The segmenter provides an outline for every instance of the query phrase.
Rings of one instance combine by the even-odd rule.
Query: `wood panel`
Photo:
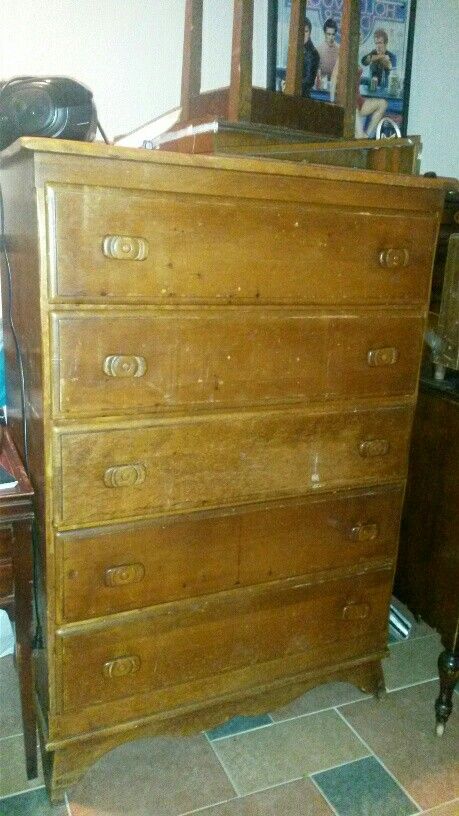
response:
[[[310,400],[330,400],[345,397],[409,394],[415,392],[418,360],[421,348],[424,320],[417,315],[380,312],[377,317],[358,314],[333,315],[273,310],[245,309],[233,311],[215,309],[122,314],[111,314],[108,321],[105,312],[55,314],[53,318],[54,413],[74,417],[218,407],[268,406],[278,403],[303,403]]]
[[[319,490],[394,481],[405,476],[412,407],[372,410],[311,413],[302,409],[279,412],[227,414],[217,416],[162,420],[134,428],[111,427],[105,430],[57,432],[55,443],[55,521],[65,527],[189,509],[228,505],[289,495],[307,494]]]
[[[0,527],[0,558],[10,558],[12,555],[12,525],[5,525],[4,527]]]
[[[62,620],[75,621],[166,602],[299,575],[314,575],[325,570],[347,568],[394,557],[398,533],[402,491],[400,485],[385,490],[367,491],[354,495],[329,496],[274,505],[240,508],[236,511],[173,517],[148,523],[56,534],[56,550],[62,585]]]
[[[430,279],[433,237],[437,227],[434,216],[368,211],[364,204],[349,209],[313,207],[305,203],[274,202],[193,195],[169,195],[71,185],[48,188],[48,238],[51,250],[50,285],[52,299],[111,302],[158,302],[166,304],[203,302],[308,303],[420,303],[426,300]],[[105,243],[109,237],[126,237],[118,254],[111,255]],[[132,258],[138,240],[143,242],[139,261]],[[387,250],[395,250],[395,265],[387,265]]]
[[[259,664],[301,653],[320,645],[353,639],[372,633],[378,638],[382,629],[387,626],[386,616],[391,572],[386,570],[344,580],[312,586],[288,583],[258,591],[240,590],[227,596],[160,607],[141,618],[135,617],[133,621],[61,634],[63,685],[63,710],[68,711],[122,697],[128,697],[233,671],[248,665]]]

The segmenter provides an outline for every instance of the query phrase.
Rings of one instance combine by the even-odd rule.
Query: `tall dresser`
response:
[[[437,181],[374,172],[239,158],[198,157],[25,138],[2,154],[1,175],[12,280],[11,310],[23,360],[30,471],[37,497],[36,580],[43,640],[35,652],[36,693],[48,790],[54,800],[99,756],[124,740],[165,732],[179,733],[212,726],[233,715],[267,711],[325,680],[346,679],[369,691],[382,690],[387,623],[433,254],[444,195]],[[12,337],[6,326],[11,428],[21,446],[21,386]],[[3,281],[4,313],[8,313],[8,284]]]

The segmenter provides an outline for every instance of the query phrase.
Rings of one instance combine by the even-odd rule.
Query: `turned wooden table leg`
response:
[[[438,665],[440,681],[440,693],[435,703],[436,721],[436,731],[439,736],[443,734],[446,723],[452,711],[453,706],[452,701],[452,697],[455,686],[459,676],[459,654],[455,654],[448,650],[444,650],[440,655],[438,661]]]
[[[16,623],[16,660],[19,679],[27,776],[29,780],[37,777],[37,747],[36,720],[33,693],[32,646],[32,607],[33,600],[32,577],[33,572],[32,557],[32,524],[30,520],[15,521],[14,536],[13,561],[15,588]]]

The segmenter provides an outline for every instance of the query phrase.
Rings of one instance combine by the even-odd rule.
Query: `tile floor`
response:
[[[379,702],[348,684],[332,683],[314,689],[290,705],[259,718],[240,717],[208,733],[185,738],[145,739],[123,745],[98,760],[79,784],[67,792],[65,804],[51,807],[44,790],[42,777],[28,783],[25,777],[17,684],[11,657],[0,659],[0,816],[181,816],[198,812],[202,816],[389,816],[409,816],[422,813],[431,816],[459,816],[459,697],[442,739],[434,734],[433,704],[438,692],[436,663],[440,648],[439,637],[424,624],[416,624],[406,641],[391,641],[390,654],[384,665],[388,696]]]

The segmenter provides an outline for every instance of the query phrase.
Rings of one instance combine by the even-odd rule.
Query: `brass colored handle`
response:
[[[397,249],[389,248],[381,251],[379,255],[379,262],[382,267],[388,268],[407,267],[409,260],[409,251],[405,248],[401,248]]]
[[[373,541],[379,536],[379,528],[377,523],[366,523],[364,524],[357,524],[350,528],[348,538],[353,541],[360,542]]]
[[[135,655],[131,655],[107,661],[103,666],[103,676],[109,679],[123,678],[129,675],[136,673],[140,668],[141,662],[139,657]]]
[[[134,355],[110,355],[105,358],[103,365],[103,371],[108,376],[122,378],[141,377],[145,374],[147,367],[145,357]]]
[[[362,620],[368,617],[370,612],[370,605],[366,603],[349,603],[343,608],[342,613],[342,620]]]
[[[104,474],[104,482],[107,487],[130,487],[144,482],[146,475],[146,469],[144,465],[140,463],[134,464],[117,466],[113,466],[107,469]]]
[[[394,347],[384,347],[382,348],[372,349],[368,351],[367,358],[368,365],[372,367],[386,366],[393,365],[397,362],[399,355],[398,349]]]
[[[117,587],[137,583],[144,579],[145,569],[142,563],[135,563],[133,564],[127,564],[115,567],[110,567],[105,570],[104,579],[105,585],[109,587]]]
[[[140,261],[144,260],[148,257],[149,245],[147,239],[128,236],[112,235],[108,235],[104,237],[102,247],[103,253],[107,258],[119,260],[131,260]]]
[[[385,439],[375,439],[361,442],[359,446],[359,452],[361,456],[366,458],[383,456],[387,454],[390,448],[389,441]]]

